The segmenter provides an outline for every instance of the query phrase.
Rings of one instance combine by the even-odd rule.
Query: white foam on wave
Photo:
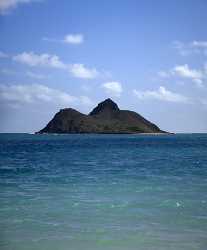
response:
[[[179,207],[181,206],[181,203],[177,202],[176,201],[176,206]]]

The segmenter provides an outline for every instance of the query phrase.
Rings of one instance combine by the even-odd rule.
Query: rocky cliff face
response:
[[[81,113],[71,108],[61,109],[47,125],[47,126],[37,133],[166,133],[161,130],[154,124],[147,120],[136,112],[125,110],[120,110],[117,104],[110,99],[106,99],[106,100],[100,103],[87,115]]]

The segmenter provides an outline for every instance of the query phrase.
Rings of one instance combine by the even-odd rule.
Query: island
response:
[[[133,111],[125,110],[120,110],[117,104],[109,98],[102,102],[97,105],[88,115],[81,113],[75,109],[69,108],[65,108],[56,113],[54,117],[46,126],[46,127],[39,131],[38,134],[47,133],[83,133],[111,134],[120,134],[143,133],[151,133],[155,134],[159,133],[166,133],[157,126],[146,119],[139,114]]]

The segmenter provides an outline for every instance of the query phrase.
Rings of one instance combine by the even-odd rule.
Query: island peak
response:
[[[164,131],[160,130],[160,128],[143,117],[137,113],[133,111],[124,110],[120,110],[117,104],[109,98],[101,102],[87,115],[84,114],[74,109],[70,108],[61,109],[47,125],[47,126],[37,133],[112,133],[126,134],[129,133],[165,133]]]
[[[111,99],[109,98],[99,103],[89,114],[90,115],[96,115],[102,112],[107,111],[118,111],[119,109],[118,105]]]

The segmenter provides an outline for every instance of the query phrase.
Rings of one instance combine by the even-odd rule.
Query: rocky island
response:
[[[137,113],[132,111],[124,110],[120,110],[117,104],[110,99],[106,99],[106,100],[100,103],[87,115],[79,112],[74,109],[70,108],[61,109],[47,125],[47,126],[38,132],[36,133],[94,133],[117,134],[140,133],[167,133],[164,131],[160,130],[160,128],[143,117]]]

